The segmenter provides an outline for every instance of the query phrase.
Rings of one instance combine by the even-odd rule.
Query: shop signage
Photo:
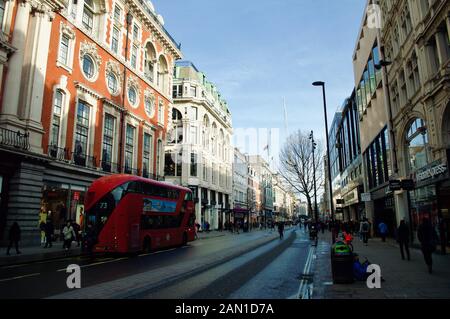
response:
[[[401,181],[399,180],[390,180],[389,183],[389,190],[392,191],[397,191],[402,189]]]
[[[370,202],[371,200],[371,193],[362,193],[361,196],[361,201],[364,202]]]
[[[406,191],[414,190],[415,188],[415,184],[413,180],[411,179],[406,179],[401,181],[401,186],[403,190],[408,190]]]
[[[358,203],[358,189],[356,188],[351,191],[352,192],[347,193],[344,197],[344,202],[346,206]]]
[[[442,163],[441,161],[437,161],[427,166],[420,170],[416,173],[416,181],[419,182],[426,180],[431,179],[438,177],[438,176],[446,173],[448,169],[446,164]]]

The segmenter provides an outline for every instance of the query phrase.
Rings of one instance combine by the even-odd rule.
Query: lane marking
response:
[[[83,265],[80,266],[80,268],[86,268],[94,266],[96,266],[109,263],[115,262],[127,259],[129,259],[129,257],[121,257],[123,258],[113,259],[115,258],[110,258],[107,260],[100,261],[95,263]],[[62,269],[58,269],[57,272],[61,272],[66,271],[67,268],[60,268]]]
[[[314,250],[312,246],[309,249],[308,255],[303,271],[303,275],[304,275],[308,274],[310,270],[312,265],[312,260],[314,259],[313,255],[314,256],[313,252]],[[307,280],[302,278],[297,295],[297,299],[305,299],[305,295],[308,290],[307,284]]]
[[[30,274],[21,276],[11,277],[13,278],[0,279],[0,282],[3,282],[15,280],[29,277],[36,276],[40,275],[40,273],[32,273],[34,274]]]
[[[9,269],[22,267],[35,265],[37,264],[54,263],[58,262],[62,262],[69,259],[74,259],[74,260],[78,259],[81,260],[85,260],[87,259],[82,257],[84,256],[71,256],[73,257],[68,256],[70,257],[65,257],[58,259],[59,258],[41,261],[31,262],[23,264],[19,264],[11,265],[0,266],[0,269]]]

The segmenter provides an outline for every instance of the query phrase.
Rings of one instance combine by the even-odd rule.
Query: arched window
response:
[[[411,173],[425,166],[429,163],[429,147],[428,134],[427,129],[423,120],[417,117],[410,125],[406,137],[406,141],[407,153],[409,161],[409,169]]]
[[[154,81],[154,66],[156,62],[156,51],[152,43],[148,42],[146,45],[145,49],[144,74],[147,79],[152,82]]]
[[[180,144],[183,140],[183,131],[182,114],[178,109],[174,108],[172,109],[172,113],[173,129],[170,138],[170,142],[176,144]]]
[[[166,60],[164,56],[161,55],[158,62],[158,71],[157,84],[161,89],[161,91],[167,94],[168,82],[168,65]]]

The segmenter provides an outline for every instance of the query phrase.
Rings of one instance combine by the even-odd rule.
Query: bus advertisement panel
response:
[[[154,199],[150,198],[144,198],[143,201],[143,210],[146,214],[147,212],[166,213],[175,213],[176,211],[176,207],[177,203],[172,201]]]

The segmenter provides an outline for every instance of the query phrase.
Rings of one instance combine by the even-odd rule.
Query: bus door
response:
[[[133,251],[134,250],[139,250],[140,248],[140,225],[138,224],[132,224],[130,225],[129,244],[129,249]]]

